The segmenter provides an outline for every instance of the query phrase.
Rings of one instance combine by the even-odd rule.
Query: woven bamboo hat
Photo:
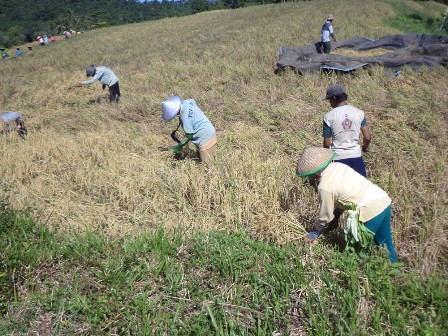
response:
[[[298,161],[297,170],[297,175],[301,177],[311,175],[325,168],[334,158],[335,154],[332,150],[324,148],[318,147],[309,147],[304,149]]]

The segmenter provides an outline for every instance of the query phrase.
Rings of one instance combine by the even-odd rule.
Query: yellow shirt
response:
[[[350,166],[336,162],[332,162],[323,170],[318,187],[318,194],[320,206],[318,223],[317,221],[315,228],[320,231],[324,229],[327,225],[334,217],[333,211],[337,208],[344,209],[341,203],[350,202],[358,205],[367,195],[370,191],[372,183],[364,177],[356,172]],[[391,204],[391,200],[386,194],[375,197],[358,209],[360,222],[366,222],[378,215]]]

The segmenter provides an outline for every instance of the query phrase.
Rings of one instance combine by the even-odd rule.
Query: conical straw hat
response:
[[[324,148],[318,147],[310,147],[304,149],[298,161],[297,170],[297,175],[301,177],[311,175],[323,169],[332,161],[335,154],[332,150]]]

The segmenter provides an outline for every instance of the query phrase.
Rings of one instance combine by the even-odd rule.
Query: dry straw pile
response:
[[[42,223],[70,232],[94,231],[114,235],[134,234],[161,225],[167,228],[182,227],[188,232],[195,230],[234,230],[241,227],[256,236],[281,243],[303,237],[305,228],[317,218],[317,197],[294,176],[296,160],[305,145],[321,145],[322,116],[331,107],[322,99],[328,83],[337,81],[345,85],[352,103],[366,112],[373,137],[370,153],[365,156],[369,177],[393,197],[393,230],[398,253],[407,257],[425,272],[446,252],[447,206],[448,70],[441,68],[414,73],[406,70],[397,78],[380,68],[343,77],[316,75],[301,77],[291,73],[276,77],[271,70],[280,46],[300,46],[316,41],[327,11],[335,15],[334,25],[339,39],[355,36],[377,37],[397,32],[383,25],[382,19],[393,14],[388,5],[372,1],[363,1],[352,7],[352,1],[325,1],[321,0],[205,13],[192,16],[97,30],[44,47],[35,46],[32,54],[0,63],[0,105],[2,111],[17,110],[25,115],[30,134],[25,142],[13,135],[3,136],[1,174],[2,188],[16,207],[32,207]],[[169,133],[177,124],[162,124],[160,102],[172,94],[195,99],[217,128],[219,145],[216,169],[207,171],[193,160],[175,161],[168,152],[159,152],[156,148],[170,144]],[[84,68],[91,63],[111,67],[119,77],[123,96],[119,107],[92,103],[101,92],[100,83],[69,91],[69,86],[84,79]]]

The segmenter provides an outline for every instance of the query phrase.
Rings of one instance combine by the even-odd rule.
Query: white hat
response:
[[[301,177],[311,175],[318,172],[326,167],[334,158],[335,154],[332,150],[324,148],[318,147],[310,147],[304,149],[299,159],[297,167],[297,175]]]
[[[167,122],[172,120],[179,112],[181,107],[182,101],[181,97],[176,95],[175,95],[162,102],[162,116],[163,120]]]

